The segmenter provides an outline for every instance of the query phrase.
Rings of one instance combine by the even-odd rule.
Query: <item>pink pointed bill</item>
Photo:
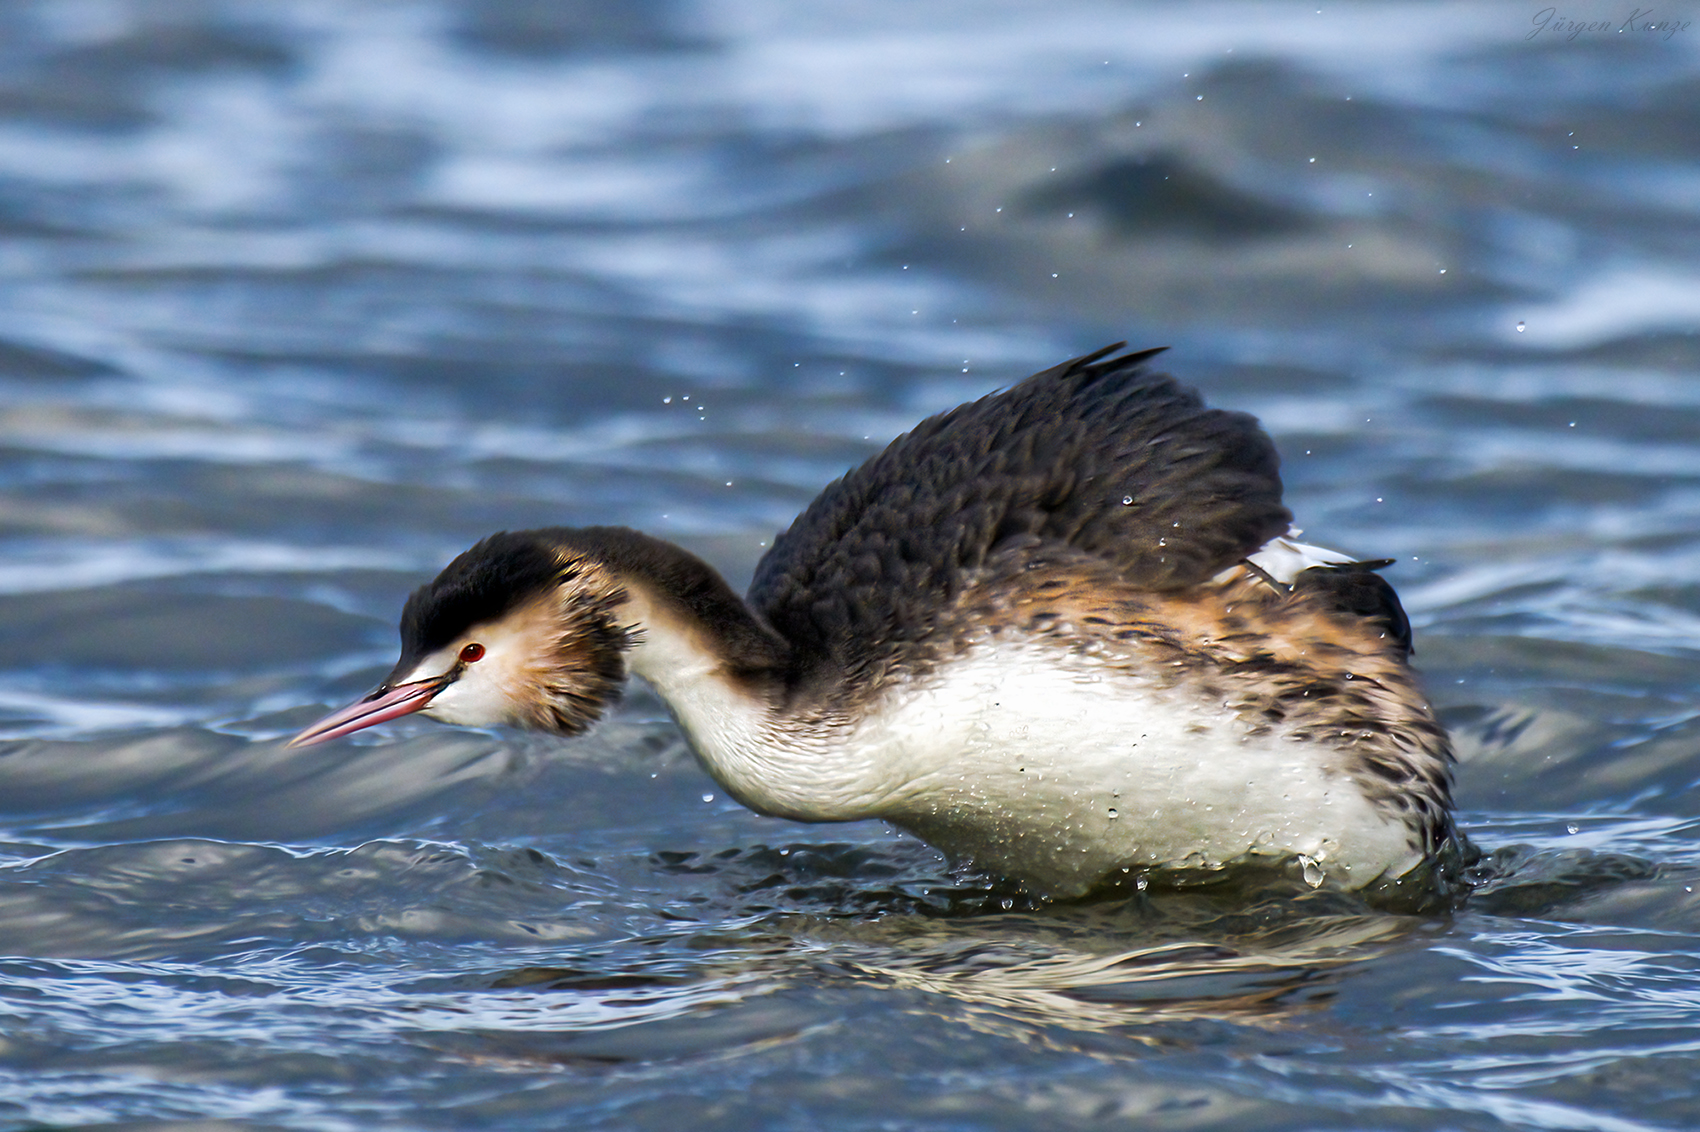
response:
[[[295,736],[286,746],[293,748],[309,746],[345,736],[368,727],[419,711],[427,706],[435,695],[451,682],[451,677],[445,676],[396,686],[387,690],[380,690],[321,719]]]

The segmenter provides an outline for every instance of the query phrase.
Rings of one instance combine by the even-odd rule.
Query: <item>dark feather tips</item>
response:
[[[867,463],[828,487],[779,539],[757,568],[750,599],[781,633],[852,666],[865,661],[866,642],[911,640],[990,556],[1015,547],[1048,547],[1100,560],[1131,584],[1155,592],[1194,586],[1287,530],[1276,450],[1251,415],[1206,408],[1197,394],[1166,375],[1148,372],[1144,366],[1160,349],[1113,356],[1119,344],[1063,363],[996,394],[928,419]]]

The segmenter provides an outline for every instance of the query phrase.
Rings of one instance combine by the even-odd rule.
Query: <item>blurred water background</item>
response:
[[[1104,1128],[1653,1130],[1700,1127],[1700,708],[1700,7],[1439,3],[866,0],[852,7],[755,0],[5,0],[0,17],[0,1129],[948,1129]],[[1465,825],[1490,858],[1479,891],[1453,915],[1395,916],[1322,893],[1191,892],[1061,908],[1014,905],[883,826],[795,826],[744,813],[697,770],[655,699],[639,693],[594,737],[573,744],[404,721],[325,748],[286,753],[279,738],[372,685],[394,658],[394,618],[407,591],[484,533],[544,524],[629,523],[692,547],[742,585],[767,542],[820,487],[922,417],[1118,338],[1172,348],[1167,367],[1220,404],[1257,412],[1282,447],[1289,500],[1311,539],[1385,557],[1418,627],[1418,661],[1459,740]]]

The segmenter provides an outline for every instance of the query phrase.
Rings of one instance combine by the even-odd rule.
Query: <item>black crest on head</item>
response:
[[[561,582],[566,571],[554,550],[530,533],[503,532],[488,537],[454,559],[434,580],[414,591],[405,604],[400,623],[402,654],[397,671],[410,667],[417,660],[452,643],[470,627],[499,619],[524,602],[544,593]]]

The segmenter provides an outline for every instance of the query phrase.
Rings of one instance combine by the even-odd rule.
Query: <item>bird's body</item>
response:
[[[677,547],[624,528],[560,528],[494,535],[452,562],[403,612],[403,657],[379,691],[303,732],[296,742],[317,742],[417,709],[454,724],[517,723],[574,735],[606,710],[629,672],[647,680],[669,706],[708,772],[747,807],[803,822],[882,818],[985,870],[1047,895],[1076,896],[1123,874],[1182,874],[1246,863],[1300,863],[1307,874],[1351,889],[1399,877],[1434,857],[1449,840],[1450,749],[1408,667],[1409,629],[1393,591],[1364,563],[1289,541],[1274,449],[1251,416],[1206,409],[1194,394],[1141,366],[1149,354],[1106,359],[1102,350],[928,421],[826,490],[773,545],[743,600],[708,566]]]

